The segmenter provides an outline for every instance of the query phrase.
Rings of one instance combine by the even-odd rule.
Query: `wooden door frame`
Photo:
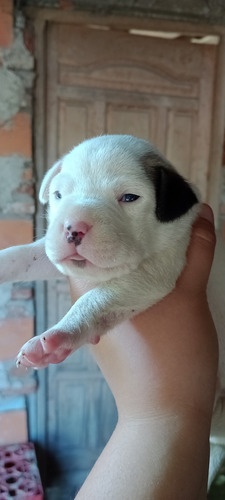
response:
[[[222,160],[222,154],[224,134],[225,76],[225,27],[216,25],[195,24],[183,22],[131,17],[122,17],[114,15],[102,16],[80,11],[66,11],[29,7],[24,9],[25,17],[33,23],[35,35],[36,81],[34,115],[34,163],[36,167],[37,190],[38,190],[46,168],[45,120],[46,98],[46,43],[47,27],[49,22],[74,24],[74,26],[93,25],[102,29],[106,26],[115,31],[128,30],[133,29],[181,33],[188,37],[215,35],[219,37],[219,41],[215,75],[212,133],[211,156],[210,163],[213,167],[210,171],[208,182],[209,184],[208,201],[213,207],[217,218],[218,211],[218,198]],[[40,370],[38,374],[40,387],[36,394],[29,397],[29,421],[30,439],[38,442],[41,448],[45,448],[46,439],[45,432],[45,422],[48,417],[45,413],[46,409],[43,404],[47,396],[47,379],[45,370]],[[36,283],[36,306],[38,303],[38,314],[36,318],[36,331],[38,335],[46,329],[45,304],[45,283]],[[36,224],[36,237],[42,237],[44,229],[43,209],[38,206]],[[45,457],[42,455],[42,464]],[[46,468],[43,466],[43,473]]]

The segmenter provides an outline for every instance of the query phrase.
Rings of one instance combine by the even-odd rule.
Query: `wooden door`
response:
[[[46,125],[46,145],[47,165],[51,166],[56,159],[72,147],[86,138],[104,133],[119,133],[132,134],[149,140],[154,143],[183,174],[197,184],[201,190],[203,198],[207,199],[207,181],[209,173],[209,163],[216,47],[212,45],[193,45],[188,37],[172,41],[133,35],[128,32],[95,29],[68,24],[49,23],[47,33]],[[111,433],[116,421],[116,410],[113,398],[99,370],[86,349],[82,348],[60,365],[51,365],[46,371],[46,444],[64,474],[64,491],[67,499],[81,484]],[[47,299],[47,310],[48,326],[54,324],[70,306],[69,290],[65,281],[48,284]],[[61,491],[59,498],[64,498]]]

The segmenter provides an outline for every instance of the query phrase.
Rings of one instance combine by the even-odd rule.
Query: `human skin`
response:
[[[173,291],[160,302],[129,321],[123,323],[102,338],[98,345],[89,347],[111,389],[118,409],[118,423],[111,437],[77,496],[77,500],[205,500],[207,493],[207,480],[209,453],[209,436],[215,391],[218,357],[217,336],[207,302],[206,287],[214,253],[215,237],[212,212],[208,206],[204,206],[202,212],[193,227],[191,241],[187,254],[187,263]],[[81,292],[78,288],[77,283],[71,279],[71,294],[74,302]]]

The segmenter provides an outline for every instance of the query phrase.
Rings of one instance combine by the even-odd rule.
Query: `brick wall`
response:
[[[0,249],[13,245],[31,242],[33,238],[33,220],[34,208],[32,149],[32,97],[34,74],[34,59],[32,54],[26,46],[26,35],[27,29],[25,21],[20,13],[14,12],[12,0],[0,0],[0,149]],[[29,392],[30,382],[30,375],[23,372],[19,374],[15,366],[15,356],[23,343],[33,336],[33,298],[32,285],[28,284],[5,284],[0,286],[0,445],[27,440],[27,429],[24,393]]]

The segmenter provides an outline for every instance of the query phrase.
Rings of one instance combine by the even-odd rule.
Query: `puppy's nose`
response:
[[[64,226],[65,235],[68,242],[69,243],[74,243],[76,247],[80,244],[82,240],[85,235],[89,230],[91,227],[86,222],[80,221],[76,223],[72,224],[68,221],[65,221]]]

